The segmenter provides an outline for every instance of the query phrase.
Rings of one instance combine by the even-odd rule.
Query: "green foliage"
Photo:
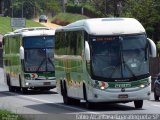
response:
[[[0,120],[25,120],[25,119],[18,115],[12,113],[6,110],[0,110]]]
[[[61,12],[61,8],[59,0],[5,0],[4,3],[5,9],[4,14],[5,16],[22,17],[22,16],[28,19],[35,17],[41,14],[51,14],[53,15],[59,12]]]
[[[7,32],[11,32],[12,30],[12,29],[10,25],[10,17],[0,17],[0,34],[6,34]],[[31,20],[26,20],[26,27],[41,27],[42,25],[38,23]]]
[[[126,1],[126,5],[125,3],[123,10],[124,9],[122,16],[129,17],[135,17],[142,22],[144,26],[156,24],[155,23],[160,20],[160,15],[158,13],[157,9],[154,7],[156,6],[154,2],[154,0],[138,0],[132,1],[134,0],[130,0]]]
[[[90,17],[98,17],[102,16],[101,12],[97,11],[97,10],[93,5],[89,4],[78,4],[80,5],[74,4],[68,4],[66,7],[66,12],[73,13],[82,14],[82,7],[83,9],[83,15]]]
[[[100,11],[96,9],[96,7],[91,4],[86,4],[83,6],[84,10],[84,15],[91,17],[102,17],[103,15]]]
[[[86,19],[89,17],[83,16],[83,15],[79,15],[79,14],[71,14],[71,13],[60,13],[58,14],[53,18],[52,22],[54,22],[55,23],[56,21],[61,23],[59,23],[61,25],[62,22],[66,22],[68,24],[77,21],[77,20]],[[57,24],[58,24],[58,23]]]
[[[8,17],[0,17],[0,34],[4,34],[10,31],[12,31],[11,27],[10,26],[10,18]]]
[[[53,14],[51,15],[56,15],[54,14],[61,12],[61,7],[60,2],[57,1],[59,0],[47,0],[49,1],[45,1],[44,5],[45,4],[44,10],[46,14],[47,13],[49,12]],[[43,7],[42,6],[42,8],[43,8]]]
[[[76,3],[76,5],[72,4],[68,4],[66,7],[66,12],[73,13],[81,14],[81,10],[82,6],[81,5],[77,5]]]
[[[148,36],[154,40],[156,42],[160,39],[160,35],[157,33],[160,33],[160,28],[159,30],[160,26],[160,1],[156,0],[127,0],[123,6],[123,12],[121,16],[126,17],[132,17],[137,19],[142,23],[146,30]]]
[[[160,49],[160,41],[158,41],[156,47],[157,45],[157,49]]]

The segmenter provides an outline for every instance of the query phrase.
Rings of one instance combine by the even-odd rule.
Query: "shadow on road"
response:
[[[43,95],[46,94],[59,94],[57,92],[53,91],[40,91],[36,90],[38,91],[33,90],[29,90],[27,94],[24,95],[38,95],[43,94]],[[21,91],[12,92],[6,91],[0,91],[0,97],[5,97],[12,96],[16,96],[23,95],[21,92]]]
[[[135,108],[133,103],[133,107],[131,106],[126,105],[128,104],[116,103],[95,103],[94,105],[93,103],[93,108],[89,110],[96,111],[121,111],[119,110],[123,111],[136,110],[138,110],[136,109]],[[81,108],[82,109],[88,110],[85,108],[85,102],[81,102],[80,105],[72,105],[72,106]],[[138,109],[139,110],[144,110],[142,109]]]
[[[126,104],[122,104],[114,103],[116,104],[106,103],[96,103],[96,106],[92,109],[86,109],[85,107],[85,103],[83,102],[81,103],[79,104],[81,105],[66,105],[62,103],[49,103],[43,104],[33,105],[25,106],[25,107],[36,110],[42,112],[49,114],[51,113],[55,114],[54,113],[60,114],[61,112],[62,114],[65,113],[72,113],[85,112],[83,111],[88,112],[101,112],[105,111],[105,112],[109,111],[107,112],[118,111],[116,112],[121,111],[126,111],[141,110],[145,110],[143,109],[135,109],[133,104],[133,107],[125,105]]]
[[[28,90],[27,94],[25,95],[32,95],[45,94],[59,94],[57,92],[53,91],[46,91],[34,90]],[[18,93],[23,94],[21,92]]]
[[[0,91],[0,97],[5,97],[14,96],[18,96],[18,94],[15,94],[8,91]]]
[[[32,105],[24,106],[26,107],[37,111],[49,114],[53,113],[54,115],[55,113],[58,114],[69,113],[78,112],[82,112],[82,111],[74,109],[73,107],[73,109],[64,105],[59,104],[47,103],[43,103],[45,104],[40,104]]]

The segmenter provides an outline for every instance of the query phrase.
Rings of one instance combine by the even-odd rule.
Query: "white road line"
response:
[[[61,104],[59,104],[49,101],[39,99],[27,96],[23,96],[23,94],[21,97],[33,100],[38,101],[44,103],[49,103],[56,104],[58,106],[67,108],[77,110],[81,112],[89,113],[93,114],[97,114],[98,113],[86,110],[80,108],[76,108],[74,107]]]
[[[152,104],[152,105],[156,107],[160,107],[160,105]]]
[[[86,110],[80,108],[76,108],[74,107],[61,104],[58,104],[50,101],[44,100],[39,99],[27,96],[21,95],[19,97],[31,100],[36,101],[43,103],[50,103],[54,104],[58,106],[67,108],[80,111],[80,114],[82,112],[94,114],[96,114],[98,113]],[[17,95],[17,93],[6,92],[13,95]]]

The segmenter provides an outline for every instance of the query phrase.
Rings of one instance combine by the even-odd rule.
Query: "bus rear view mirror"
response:
[[[0,47],[2,47],[2,42],[0,42]]]
[[[90,50],[89,45],[87,41],[85,41],[85,57],[87,61],[90,61]]]
[[[149,53],[150,57],[156,57],[157,56],[156,45],[155,44],[151,39],[147,38],[149,42],[149,50],[150,52]]]
[[[20,50],[20,59],[23,60],[24,58],[24,49],[21,45]]]

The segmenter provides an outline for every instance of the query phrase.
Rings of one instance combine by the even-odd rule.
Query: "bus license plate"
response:
[[[119,94],[118,98],[128,98],[128,94]]]
[[[51,83],[49,82],[45,82],[42,84],[46,85],[50,85]]]

